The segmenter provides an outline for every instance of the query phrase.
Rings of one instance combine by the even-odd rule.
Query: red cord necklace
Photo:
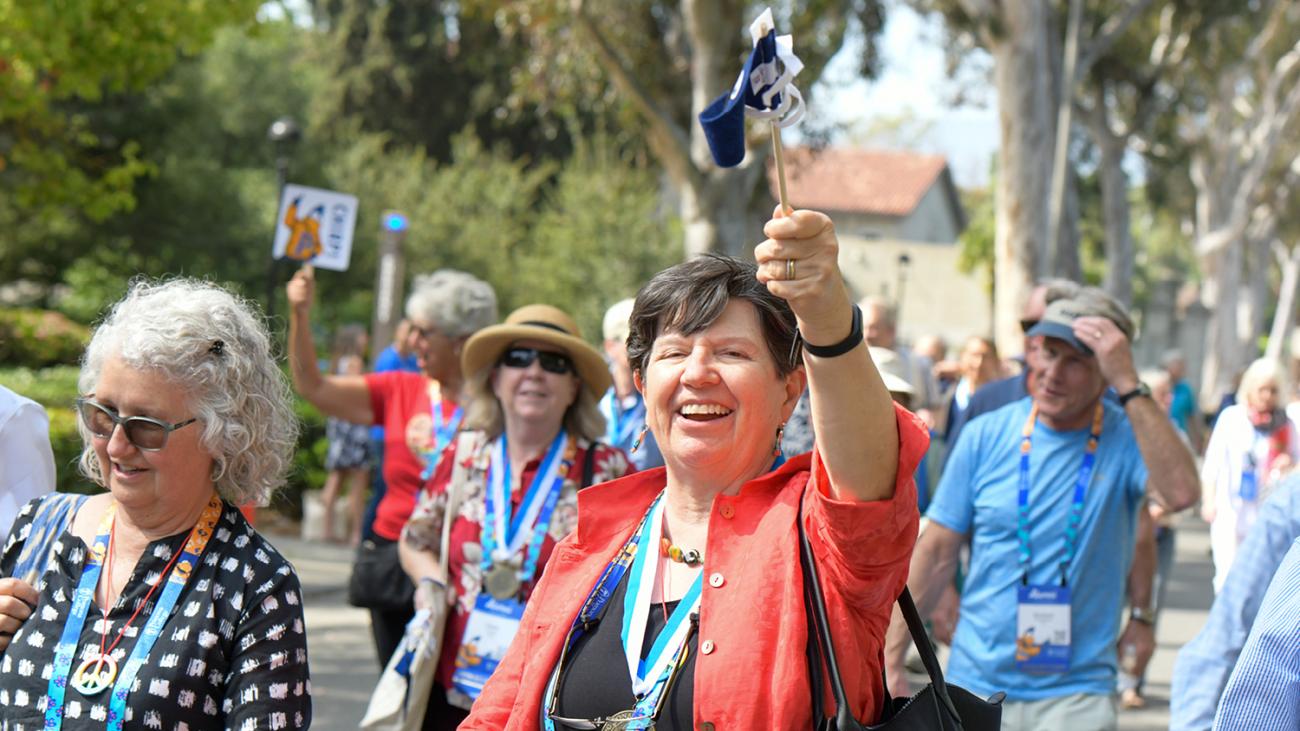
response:
[[[112,606],[108,600],[112,588],[115,536],[115,525],[110,532],[105,572],[107,579],[104,601],[100,609],[104,627],[101,637],[98,657],[87,659],[77,671],[78,678],[86,673],[92,673],[97,681],[93,686],[97,687],[106,687],[112,684],[117,674],[117,663],[109,654],[117,647],[124,635],[126,629],[132,625],[142,610],[149,602],[157,588],[165,581],[175,563],[184,552],[183,548],[175,552],[159,577],[124,625],[118,630],[112,643],[105,648],[110,613]],[[193,529],[185,540],[188,541]]]

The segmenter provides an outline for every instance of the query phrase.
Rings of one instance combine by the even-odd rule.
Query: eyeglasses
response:
[[[566,354],[539,350],[535,348],[516,347],[506,350],[497,363],[506,367],[520,369],[528,368],[535,360],[539,361],[542,369],[547,372],[559,375],[563,375],[572,372],[574,368],[571,360]]]
[[[431,325],[424,326],[411,322],[410,324],[409,333],[413,336],[425,339],[429,339],[440,332],[436,328]]]
[[[1028,334],[1029,330],[1039,323],[1039,320],[1031,319],[1022,319],[1019,323],[1022,333]]]
[[[173,424],[142,416],[121,417],[116,412],[97,402],[86,398],[78,398],[76,402],[78,412],[84,425],[97,438],[110,439],[116,426],[122,425],[127,441],[142,451],[159,451],[163,449],[171,432],[195,422],[195,418]]]

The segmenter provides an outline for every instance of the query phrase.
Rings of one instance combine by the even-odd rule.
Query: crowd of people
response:
[[[318,289],[310,266],[288,282],[288,379],[256,307],[217,286],[189,279],[135,283],[97,326],[83,358],[76,405],[83,477],[104,490],[91,497],[55,493],[46,415],[37,404],[1,388],[0,392],[0,728],[308,729],[312,710],[303,596],[294,569],[240,512],[284,485],[297,437],[292,390],[328,417],[326,537],[357,547],[348,600],[368,610],[378,663],[392,669],[413,629],[437,616],[428,682],[403,729],[712,729],[809,728],[827,670],[837,676],[846,710],[865,724],[888,718],[909,694],[909,631],[895,603],[906,586],[938,642],[950,645],[947,680],[1001,706],[1002,729],[1117,729],[1120,707],[1139,707],[1174,556],[1175,530],[1197,503],[1212,532],[1215,601],[1205,630],[1179,654],[1171,702],[1174,729],[1300,728],[1297,636],[1300,626],[1300,433],[1285,368],[1261,359],[1244,372],[1235,402],[1205,424],[1177,352],[1146,372],[1134,363],[1135,324],[1125,308],[1101,290],[1060,279],[1041,282],[1024,305],[1022,355],[1003,359],[991,339],[972,334],[952,353],[938,336],[903,341],[895,307],[879,298],[853,303],[839,273],[835,229],[822,213],[776,211],[750,261],[704,255],[665,270],[607,312],[597,346],[588,342],[570,314],[548,302],[522,306],[500,320],[495,289],[472,274],[446,269],[415,277],[396,338],[370,364],[364,329],[342,328],[322,367],[310,321]],[[840,660],[824,666],[813,637],[828,634]],[[334,532],[336,505],[346,492],[346,532]],[[809,618],[814,594],[827,618]]]

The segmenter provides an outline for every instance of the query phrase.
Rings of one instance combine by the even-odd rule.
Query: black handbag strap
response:
[[[828,617],[813,552],[804,527],[803,492],[799,500],[798,529],[800,540],[800,558],[804,581],[805,602],[809,610],[810,635],[815,633],[820,659],[809,644],[809,663],[816,669],[812,672],[814,727],[825,718],[823,703],[823,683],[821,667],[824,661],[831,685],[832,694],[836,707],[836,728],[840,731],[865,731],[864,727],[853,716],[844,687],[834,647],[830,637]]]
[[[580,489],[584,489],[591,486],[594,476],[594,464],[596,449],[601,443],[598,441],[592,441],[589,445],[584,455]]]
[[[804,526],[803,497],[801,492],[797,520],[800,543],[800,558],[803,575],[805,603],[808,611],[811,635],[816,634],[816,650],[810,640],[808,650],[813,697],[812,701],[814,725],[824,719],[822,660],[830,678],[833,699],[836,703],[835,728],[841,731],[865,731],[865,727],[854,718],[848,701],[829,629],[829,623],[814,554]],[[897,602],[928,674],[936,697],[948,714],[957,731],[963,729],[960,717],[949,695],[939,662],[931,645],[922,620],[908,589],[905,585]],[[886,687],[884,697],[889,698]]]
[[[897,602],[933,687],[936,696],[948,712],[957,729],[962,729],[960,716],[950,696],[939,661],[924,625],[923,621],[908,588],[904,586]]]

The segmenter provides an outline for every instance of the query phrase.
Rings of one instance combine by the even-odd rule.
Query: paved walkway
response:
[[[313,729],[317,731],[356,731],[380,671],[371,645],[367,612],[346,605],[343,588],[350,570],[351,550],[342,547],[308,542],[273,534],[272,541],[295,564],[303,583],[315,708]],[[1205,620],[1212,597],[1210,583],[1212,569],[1208,554],[1208,530],[1198,519],[1189,519],[1177,535],[1177,560],[1157,634],[1158,648],[1150,667],[1147,680],[1148,709],[1122,713],[1120,728],[1124,731],[1155,731],[1167,728],[1169,687],[1176,651],[1199,631]]]

